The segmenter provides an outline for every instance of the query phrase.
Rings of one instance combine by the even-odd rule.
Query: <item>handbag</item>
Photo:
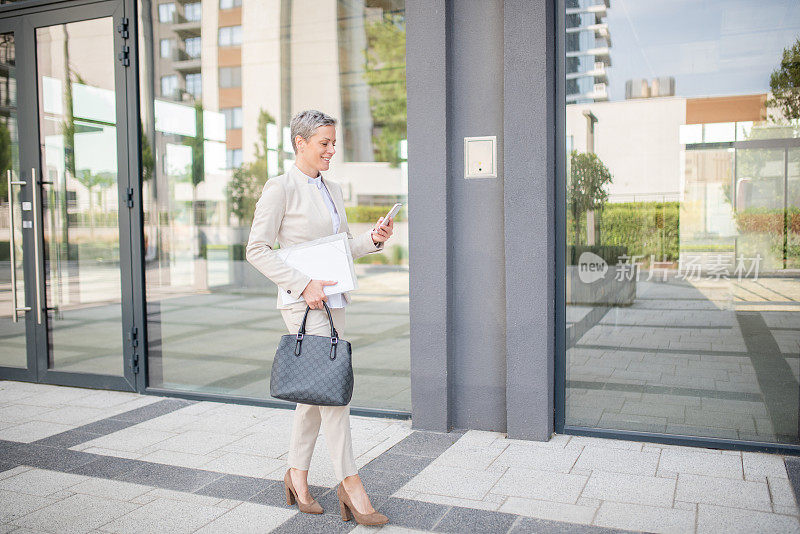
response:
[[[270,384],[270,396],[280,399],[305,404],[324,406],[343,406],[348,404],[352,397],[354,381],[351,354],[351,344],[339,338],[328,305],[323,301],[331,329],[330,337],[305,334],[306,322],[310,309],[307,305],[298,333],[283,335],[276,350],[272,366]]]

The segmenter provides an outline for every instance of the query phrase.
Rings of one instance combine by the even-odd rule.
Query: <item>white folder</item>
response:
[[[324,294],[331,295],[352,291],[358,288],[352,255],[346,233],[341,233],[279,249],[276,253],[286,264],[315,280],[337,281],[336,285],[324,286]],[[279,289],[279,297],[281,305],[286,305],[305,301],[302,297],[296,298],[287,294],[285,290]]]

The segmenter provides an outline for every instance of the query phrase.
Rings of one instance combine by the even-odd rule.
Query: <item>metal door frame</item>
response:
[[[107,17],[112,17],[114,46],[118,168],[119,228],[121,293],[123,344],[123,375],[119,376],[52,370],[48,368],[47,310],[41,324],[37,324],[37,273],[43,299],[42,306],[46,306],[44,260],[40,253],[38,264],[34,266],[32,232],[23,232],[25,257],[26,303],[32,303],[30,312],[25,313],[28,369],[0,367],[0,379],[36,381],[43,383],[92,388],[135,391],[141,388],[136,362],[141,349],[141,303],[144,296],[135,294],[144,286],[135,282],[136,276],[134,246],[140,246],[140,204],[138,200],[138,131],[136,107],[136,78],[132,59],[128,57],[126,66],[119,54],[126,45],[129,51],[136,48],[129,0],[114,0],[57,2],[30,1],[0,8],[0,31],[14,31],[17,50],[18,123],[34,126],[19,134],[21,179],[29,182],[22,189],[22,199],[32,201],[34,189],[39,193],[43,184],[30,184],[31,169],[37,169],[37,181],[41,182],[37,65],[35,42],[35,28]],[[42,229],[35,238],[40,251],[44,251],[44,233]],[[127,17],[127,39],[123,37],[122,18]],[[37,214],[40,223],[44,220],[40,201]]]
[[[29,104],[30,94],[19,90],[19,79],[24,76],[23,66],[32,61],[32,55],[28,47],[20,45],[23,32],[23,22],[21,18],[0,19],[0,33],[13,33],[15,41],[15,81],[17,93],[17,127],[19,158],[19,173],[15,175],[12,170],[12,179],[28,182],[17,189],[20,202],[31,202],[29,181],[25,176],[24,171],[29,144],[21,142],[23,134],[19,125],[28,120],[26,110]],[[21,311],[19,320],[25,324],[26,354],[26,368],[0,366],[0,378],[25,381],[36,381],[36,361],[35,326],[34,313]],[[24,279],[24,292],[20,295],[24,302],[17,302],[20,307],[29,306],[33,303],[34,279],[33,262],[28,258],[33,252],[31,232],[22,231],[22,222],[26,214],[20,210],[21,218],[14,223],[22,236],[22,248],[23,252],[22,271]],[[14,209],[12,191],[9,190],[9,209]],[[16,228],[10,228],[10,233],[14,232]],[[16,291],[17,287],[12,287],[12,291]],[[2,179],[7,180],[5,174]],[[17,268],[12,264],[12,269]]]

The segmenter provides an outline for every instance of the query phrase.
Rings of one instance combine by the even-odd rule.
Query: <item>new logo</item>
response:
[[[578,265],[578,270],[579,278],[584,284],[589,284],[604,277],[608,269],[608,265],[604,259],[594,253],[586,251],[582,253],[579,258]]]

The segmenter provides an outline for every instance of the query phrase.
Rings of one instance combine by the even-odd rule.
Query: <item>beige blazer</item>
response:
[[[376,244],[371,240],[371,230],[354,237],[350,232],[346,218],[341,187],[336,183],[327,179],[322,174],[322,180],[327,187],[340,218],[339,232],[332,232],[332,219],[319,190],[312,184],[308,183],[308,177],[294,165],[285,174],[268,179],[258,200],[246,250],[246,260],[278,286],[293,296],[299,297],[311,279],[282,261],[272,247],[276,241],[281,248],[343,232],[347,233],[352,254],[354,259],[383,250],[383,243]],[[281,305],[279,298],[277,308],[290,308],[292,305]],[[344,293],[345,302],[350,303],[350,296]]]

